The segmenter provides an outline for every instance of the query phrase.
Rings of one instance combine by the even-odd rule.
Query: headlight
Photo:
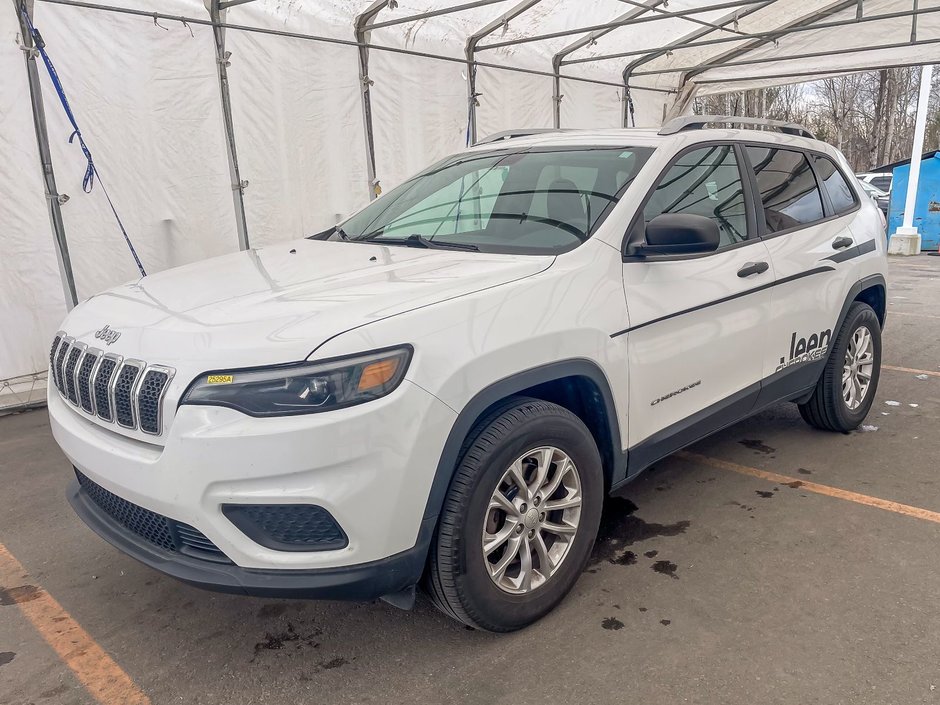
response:
[[[253,416],[282,416],[323,412],[367,402],[388,395],[398,386],[404,376],[413,351],[410,345],[315,363],[302,363],[272,367],[207,373],[196,378],[182,398],[180,404],[227,406]]]

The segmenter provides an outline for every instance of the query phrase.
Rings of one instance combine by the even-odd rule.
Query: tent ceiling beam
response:
[[[457,13],[463,11],[494,4],[505,2],[505,0],[476,0],[458,5],[425,12],[372,24],[371,29],[375,30],[388,27],[414,22],[433,17]]]
[[[255,0],[224,0],[218,3],[218,10],[223,11],[229,9],[229,8],[253,2]]]
[[[719,65],[726,61],[733,60],[767,44],[772,43],[776,44],[780,38],[787,36],[792,30],[811,27],[818,25],[819,21],[824,19],[853,6],[857,6],[857,0],[840,0],[836,2],[832,2],[816,11],[795,19],[779,28],[779,32],[773,32],[771,36],[756,38],[748,42],[744,46],[735,48],[710,60],[714,64]],[[696,68],[691,70],[683,77],[682,84],[686,83],[695,76],[703,72],[702,68]],[[856,16],[846,20],[846,24],[855,24],[859,22],[856,11]]]
[[[774,80],[779,79],[800,79],[804,77],[824,76],[840,76],[874,70],[872,65],[868,63],[862,66],[844,67],[795,72],[788,72],[760,75],[760,79]],[[906,62],[901,62],[889,64],[878,64],[877,69],[904,68],[925,65],[923,58]],[[721,84],[751,80],[755,77],[743,77],[738,79],[705,79],[697,81],[698,85]],[[933,40],[921,40],[925,43],[940,43],[940,39]]]
[[[701,68],[702,72],[715,68],[722,68],[742,66],[747,66],[823,57],[882,50],[935,44],[940,43],[940,39],[922,39],[924,40],[907,41],[881,45],[874,45],[817,51],[787,55],[786,57],[772,56],[723,62],[705,63],[689,66],[674,67],[667,71],[661,70],[635,71],[632,76],[659,75],[666,73],[680,73]],[[754,76],[747,79],[758,78],[762,76]]]
[[[487,50],[527,43],[587,33],[594,31],[624,27],[671,19],[687,17],[723,9],[743,7],[760,3],[764,0],[726,0],[725,2],[715,3],[707,7],[699,7],[648,16],[638,17],[630,20],[612,21],[602,24],[543,34],[524,36],[517,39],[479,45],[476,50]]]
[[[890,12],[874,15],[865,15],[860,18],[852,18],[827,22],[819,22],[811,25],[749,34],[749,38],[772,41],[786,36],[819,29],[828,29],[911,16],[917,16],[939,12],[940,8],[932,7]],[[568,65],[647,55],[651,54],[662,55],[661,50],[642,49],[566,60],[562,65]],[[692,35],[687,35],[682,40],[670,44],[670,50],[697,48],[732,42],[740,42],[745,38],[738,36],[713,38],[700,41],[687,41]],[[766,4],[770,4],[776,0],[770,0]],[[738,17],[744,17],[743,13]]]
[[[728,29],[722,25],[705,20],[692,16],[684,16],[677,19],[713,29],[719,29],[744,36],[748,36],[747,34],[736,29]],[[637,7],[641,7],[644,5],[638,0],[620,0],[620,2]],[[669,14],[668,12],[657,7],[651,9],[652,12],[662,14]]]

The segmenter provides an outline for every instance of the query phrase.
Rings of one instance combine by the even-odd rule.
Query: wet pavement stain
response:
[[[789,483],[785,483],[787,487],[788,487],[792,489],[797,489],[803,486],[803,482],[799,480],[794,481]]]
[[[27,602],[36,599],[41,595],[41,591],[38,587],[31,585],[24,585],[12,588],[0,588],[0,606]]]
[[[304,646],[315,648],[319,647],[319,644],[314,639],[322,633],[320,629],[314,629],[310,634],[304,635],[297,632],[293,624],[288,621],[286,630],[278,633],[274,633],[266,632],[263,640],[255,644],[254,649],[256,656],[260,651],[271,650],[280,650],[285,648],[287,644],[294,643],[296,648],[300,648]]]
[[[15,652],[0,652],[0,667],[12,662],[16,655]]]
[[[668,626],[671,624],[671,620],[667,619],[663,619],[659,622],[664,626]]]
[[[655,550],[645,551],[644,556],[648,558],[652,558],[659,554],[657,550]]]
[[[633,565],[637,563],[637,557],[635,553],[631,551],[625,551],[621,556],[609,559],[611,563],[622,565]]]
[[[812,474],[812,471],[801,467],[802,468],[798,468],[797,473],[802,474],[808,475]]]
[[[654,571],[668,576],[674,579],[678,580],[680,576],[676,576],[677,564],[671,562],[666,560],[661,560],[655,562],[651,567]]]
[[[639,507],[627,499],[618,499],[609,501],[603,514],[597,540],[591,560],[591,565],[606,561],[616,563],[627,560],[625,549],[637,543],[657,537],[670,537],[685,533],[691,524],[687,519],[670,524],[649,523],[633,515]],[[624,562],[624,566],[632,563]]]
[[[623,622],[613,617],[610,617],[603,620],[601,624],[604,629],[609,630],[620,630],[625,626]]]
[[[776,449],[766,445],[761,440],[753,439],[744,439],[739,441],[740,444],[756,452],[767,454],[775,453]]]
[[[645,612],[649,609],[645,607],[640,607],[637,609],[641,612]]]
[[[755,493],[759,496],[763,498],[772,498],[775,494],[771,491],[766,491],[756,490]]]

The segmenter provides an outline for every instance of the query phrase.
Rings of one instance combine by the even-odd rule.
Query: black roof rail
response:
[[[488,136],[477,141],[475,145],[487,144],[510,139],[549,133],[561,132],[564,130],[551,128],[521,128],[519,129],[502,131]]]
[[[782,133],[815,139],[814,135],[806,128],[799,124],[785,121],[751,117],[719,115],[695,115],[676,118],[664,124],[657,134],[662,136],[671,135],[690,130],[703,129],[707,125],[713,123],[727,123],[739,125],[750,125],[777,129]]]

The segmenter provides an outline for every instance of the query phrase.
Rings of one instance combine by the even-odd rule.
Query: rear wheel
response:
[[[519,629],[541,618],[563,599],[586,566],[598,530],[603,496],[603,477],[599,454],[590,432],[580,420],[564,408],[539,400],[517,399],[497,410],[472,433],[444,504],[429,563],[428,589],[436,605],[446,614],[476,628],[504,632]]]
[[[799,406],[800,414],[807,423],[823,430],[847,432],[857,427],[867,415],[873,402],[880,374],[881,358],[881,330],[878,318],[871,306],[860,302],[854,302],[849,309],[842,327],[836,337],[823,372],[809,401]]]

